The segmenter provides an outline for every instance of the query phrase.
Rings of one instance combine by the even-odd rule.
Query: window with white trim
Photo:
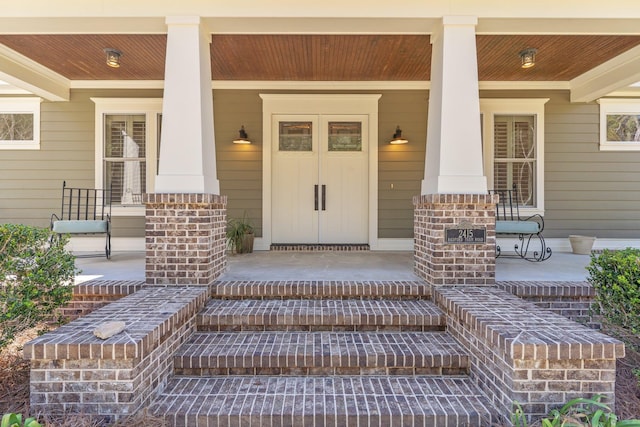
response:
[[[598,100],[600,107],[600,151],[640,151],[640,99],[636,98],[624,98],[620,99],[608,98]]]
[[[161,119],[162,99],[96,98],[91,98],[96,106],[95,120],[96,126],[95,188],[112,188],[113,206],[112,211],[114,215],[144,215],[144,208],[142,204],[142,195],[154,186],[154,180],[157,173],[157,161],[160,136],[159,132]]]
[[[0,149],[15,150],[40,149],[40,108],[41,98],[37,97],[22,97],[18,98],[0,98]]]
[[[484,167],[489,189],[511,189],[514,185],[518,187],[520,211],[525,214],[544,213],[544,105],[549,99],[481,99],[480,104],[482,120]]]

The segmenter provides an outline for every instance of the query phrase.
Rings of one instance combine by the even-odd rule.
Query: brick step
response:
[[[489,404],[489,400],[473,384],[470,378],[410,376],[327,376],[292,377],[288,376],[226,376],[211,378],[180,377],[171,379],[164,391],[151,406],[150,413],[163,417],[173,426],[191,426],[195,427],[219,425],[268,426],[310,426],[314,425],[365,426],[459,426],[476,427],[493,425],[497,420],[496,414]]]
[[[442,332],[228,332],[195,333],[174,355],[174,374],[179,375],[371,375],[459,375],[468,373],[469,359],[463,348],[449,335]]]
[[[446,326],[445,314],[428,300],[330,300],[323,299],[295,300],[221,300],[211,299],[197,317],[198,331],[253,331],[276,330],[320,331],[425,331],[444,330]]]
[[[227,299],[299,299],[316,298],[345,299],[349,298],[358,299],[374,299],[378,298],[393,299],[431,299],[432,287],[424,282],[418,281],[259,281],[218,281],[212,288],[212,297]]]

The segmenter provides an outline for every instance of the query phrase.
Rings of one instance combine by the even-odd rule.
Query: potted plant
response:
[[[579,254],[588,255],[590,254],[596,238],[591,236],[570,235],[569,238],[573,254]]]
[[[227,237],[227,244],[232,253],[239,253],[237,254],[250,253],[253,251],[254,235],[254,230],[249,220],[247,219],[245,214],[242,219],[230,219],[227,224],[226,239]]]

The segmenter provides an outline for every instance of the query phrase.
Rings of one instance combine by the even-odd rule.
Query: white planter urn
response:
[[[569,238],[573,253],[576,254],[589,255],[591,252],[594,243],[597,237],[574,235],[570,235]]]

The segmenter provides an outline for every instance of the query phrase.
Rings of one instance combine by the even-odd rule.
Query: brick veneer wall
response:
[[[496,286],[525,300],[534,304],[538,307],[548,310],[594,329],[601,329],[601,322],[599,318],[591,313],[591,307],[595,300],[595,291],[589,282],[563,281],[541,282],[513,281],[497,282]]]
[[[493,285],[495,281],[495,205],[498,199],[496,195],[452,194],[433,194],[414,197],[414,269],[417,275],[433,285]],[[446,244],[445,239],[445,229],[461,225],[464,221],[477,228],[486,228],[486,242],[474,244]]]
[[[107,422],[112,422],[123,416],[134,413],[149,404],[162,391],[173,368],[173,353],[196,329],[196,315],[204,306],[208,298],[208,288],[173,286],[164,288],[148,287],[99,309],[88,315],[33,340],[24,346],[24,357],[31,360],[31,410],[33,414],[44,413],[54,415],[69,413],[82,413],[99,415]],[[103,341],[92,334],[95,327],[106,320],[125,322],[125,331]]]
[[[144,201],[146,208],[146,283],[153,285],[209,285],[226,269],[226,196],[207,194],[144,194]]]
[[[132,281],[106,280],[92,280],[85,283],[75,285],[73,291],[72,300],[66,305],[56,310],[56,317],[61,316],[68,321],[74,320],[90,313],[95,310],[104,306],[111,302],[118,300],[139,290],[144,286],[144,282]]]
[[[439,287],[434,289],[434,299],[447,315],[447,330],[470,351],[471,376],[502,414],[511,414],[513,401],[520,402],[526,414],[532,419],[539,418],[573,398],[601,394],[613,408],[615,403],[615,380],[616,358],[624,358],[624,344],[619,341],[548,311],[542,310],[531,304],[495,287]]]

